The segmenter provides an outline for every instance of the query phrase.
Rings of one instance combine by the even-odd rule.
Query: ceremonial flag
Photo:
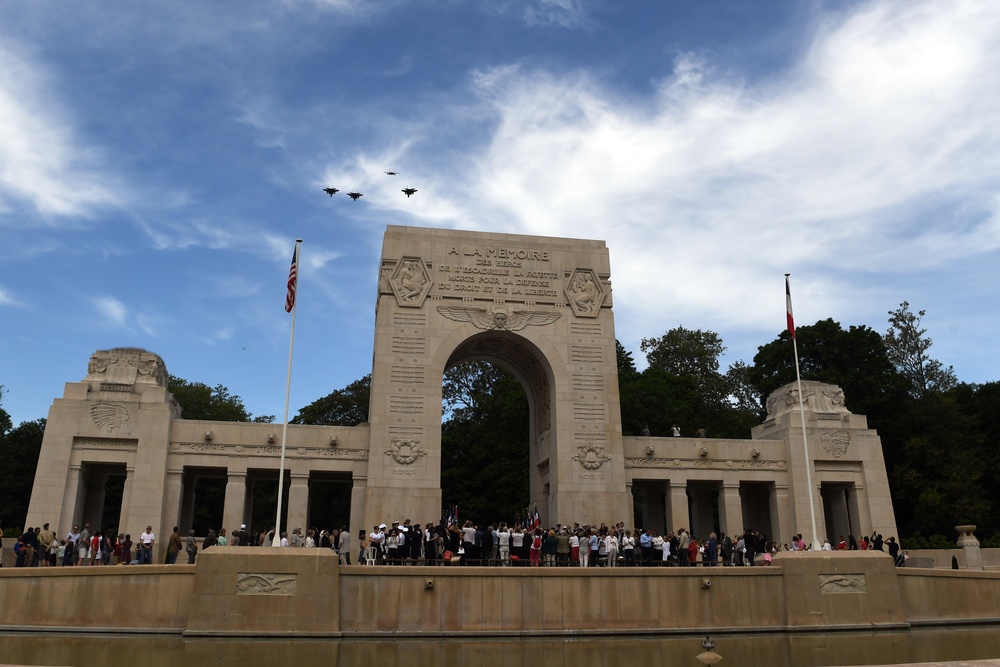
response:
[[[291,312],[295,305],[297,282],[298,256],[299,245],[296,243],[291,263],[287,285],[287,291],[285,309],[286,312]]]
[[[537,509],[537,504],[534,509],[531,529],[538,529],[541,525],[541,519]]]
[[[789,274],[786,274],[786,302],[787,328],[794,340],[795,336],[795,331],[792,307],[792,302],[790,293]]]

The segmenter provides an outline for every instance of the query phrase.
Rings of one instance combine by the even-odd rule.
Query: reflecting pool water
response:
[[[0,664],[102,667],[119,664],[140,664],[144,667],[182,667],[237,664],[303,666],[448,667],[617,667],[697,665],[703,637],[691,635],[659,637],[482,639],[320,640],[207,639],[157,635],[137,636],[46,634],[0,634]],[[784,635],[720,635],[713,638],[724,665],[781,666],[870,665],[914,662],[1000,658],[1000,627],[871,632],[799,633]]]

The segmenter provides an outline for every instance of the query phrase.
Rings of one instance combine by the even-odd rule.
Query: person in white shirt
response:
[[[502,565],[507,566],[510,562],[510,547],[511,533],[505,523],[501,523],[497,533],[499,551],[499,555]]]
[[[147,526],[146,531],[141,534],[140,539],[139,564],[152,564],[152,552],[155,541],[155,534],[154,534],[151,526]]]
[[[280,547],[290,547],[290,543],[287,532],[282,531],[280,539]]]
[[[616,567],[618,563],[617,564],[619,549],[619,541],[614,529],[612,529],[606,537],[605,536],[604,544],[608,565],[610,567]]]

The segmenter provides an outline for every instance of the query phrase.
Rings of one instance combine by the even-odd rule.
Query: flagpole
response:
[[[295,276],[290,275],[288,288],[291,301],[291,321],[285,401],[284,408],[284,417],[282,431],[278,486],[278,496],[274,535],[272,542],[273,547],[281,547],[281,521],[283,505],[283,489],[285,456],[287,439],[288,411],[290,396],[290,389],[296,314],[298,301],[297,296],[298,268],[302,239],[296,239],[292,268]]]
[[[801,382],[799,360],[797,350],[797,343],[792,315],[789,274],[785,273],[788,325],[792,337],[795,362],[796,378],[799,397],[799,406],[804,454],[812,535],[812,550],[820,550],[815,511],[814,494],[811,471],[812,463],[809,453],[806,430],[804,395]]]

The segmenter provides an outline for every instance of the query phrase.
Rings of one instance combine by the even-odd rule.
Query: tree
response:
[[[616,339],[616,354],[619,383],[621,386],[621,383],[635,377],[638,373],[635,364],[632,353],[629,351]]]
[[[926,336],[927,329],[920,326],[926,311],[920,310],[917,314],[911,313],[908,301],[903,301],[897,309],[889,312],[889,328],[884,337],[889,358],[902,375],[909,381],[911,394],[918,397],[932,392],[943,393],[957,385],[957,379],[951,366],[945,368],[940,361],[930,358],[928,351],[932,344],[932,339]]]
[[[719,358],[726,349],[719,335],[713,331],[691,330],[680,326],[668,331],[660,338],[645,338],[641,341],[640,348],[646,355],[650,367],[681,377],[691,377],[705,393],[717,394],[723,390],[724,384],[719,369]]]
[[[882,335],[866,326],[851,326],[847,331],[831,318],[809,325],[796,328],[799,356],[800,372],[803,379],[820,381],[840,386],[845,393],[848,408],[853,412],[867,415],[877,420],[898,410],[905,395],[905,381],[889,360]],[[775,390],[795,380],[795,363],[791,338],[787,331],[782,331],[774,341],[758,348],[753,365],[748,374],[750,383],[755,387],[762,402]]]
[[[443,386],[443,411],[449,418],[442,425],[442,493],[445,504],[459,504],[462,517],[471,518],[482,525],[501,520],[511,522],[519,511],[523,511],[530,498],[529,457],[529,415],[527,399],[523,388],[514,376],[500,368],[486,362],[467,362],[447,369]]]
[[[0,527],[22,527],[27,514],[45,426],[45,419],[24,422],[0,434]]]
[[[228,388],[220,384],[213,388],[203,383],[193,382],[171,375],[167,387],[182,408],[182,417],[186,419],[270,423],[276,418],[272,415],[267,415],[255,417],[247,411],[240,397],[229,393]]]
[[[298,415],[290,422],[297,424],[355,426],[368,421],[371,386],[371,374],[349,384],[345,388],[334,391],[328,395],[300,409]]]

